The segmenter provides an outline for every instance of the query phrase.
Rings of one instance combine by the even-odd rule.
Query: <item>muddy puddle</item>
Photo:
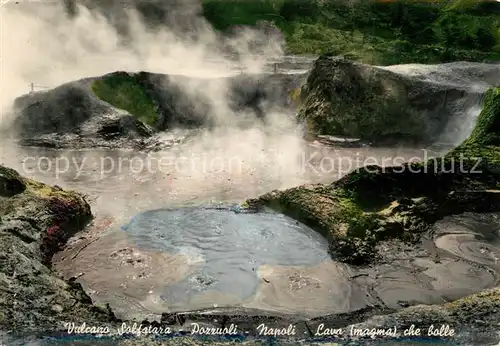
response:
[[[358,268],[334,261],[328,256],[326,242],[312,230],[281,215],[271,213],[259,214],[236,214],[229,210],[219,209],[184,208],[172,210],[157,210],[138,215],[121,228],[111,228],[103,235],[83,234],[80,240],[75,239],[66,249],[55,256],[55,266],[67,277],[78,276],[94,300],[103,303],[110,303],[121,317],[157,319],[164,312],[188,311],[217,307],[242,307],[310,317],[336,313],[343,313],[371,307],[385,307],[396,309],[416,304],[432,304],[450,301],[498,284],[499,267],[489,254],[499,252],[498,214],[481,215],[469,214],[447,218],[437,223],[434,230],[420,246],[408,247],[399,243],[384,243],[385,253],[383,262],[368,268]],[[466,240],[446,239],[455,233]],[[474,236],[474,248],[466,243]],[[472,261],[473,254],[480,259]]]

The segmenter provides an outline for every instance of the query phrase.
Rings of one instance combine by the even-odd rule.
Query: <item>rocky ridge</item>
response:
[[[101,77],[89,78],[65,84],[51,90],[29,94],[16,99],[14,106],[17,115],[14,124],[14,128],[22,145],[58,148],[125,148],[139,150],[154,150],[168,147],[173,143],[160,141],[162,132],[174,129],[188,129],[209,128],[221,124],[227,126],[245,126],[245,118],[264,120],[266,112],[276,108],[291,114],[294,106],[289,94],[301,84],[304,76],[300,74],[296,75],[277,74],[273,75],[242,75],[209,79],[172,76],[144,72],[136,73],[116,72]],[[217,104],[219,99],[224,105]]]
[[[112,314],[105,308],[95,307],[80,285],[73,282],[64,282],[50,268],[51,256],[62,247],[69,238],[84,227],[91,219],[90,207],[83,196],[73,192],[64,191],[56,186],[52,187],[23,177],[13,170],[0,165],[0,244],[1,249],[0,272],[0,324],[4,330],[23,331],[33,333],[55,329],[61,320],[76,318],[82,321],[89,319],[103,322],[112,319]]]

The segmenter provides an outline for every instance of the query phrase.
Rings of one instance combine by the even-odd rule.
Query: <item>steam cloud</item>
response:
[[[200,15],[200,3],[186,0],[165,2],[166,8],[161,19],[167,25],[155,25],[145,21],[134,7],[138,3],[125,1],[87,2],[22,2],[18,4],[11,2],[0,7],[1,61],[2,68],[0,102],[2,112],[1,125],[8,129],[12,102],[17,97],[28,92],[31,84],[52,88],[71,81],[87,77],[97,76],[116,71],[137,72],[141,71],[206,78],[211,78],[239,74],[241,69],[251,73],[261,73],[268,58],[283,55],[282,42],[277,38],[268,36],[257,30],[239,29],[229,38],[222,38]],[[298,184],[297,177],[302,169],[298,157],[303,153],[304,145],[301,134],[292,117],[274,109],[267,112],[265,124],[258,120],[252,126],[240,129],[229,126],[236,117],[230,110],[226,83],[222,77],[215,88],[201,89],[196,85],[185,84],[181,87],[190,95],[210,100],[216,107],[210,110],[219,122],[219,129],[199,135],[180,155],[204,155],[228,159],[238,157],[244,162],[257,162],[256,158],[271,150],[280,155],[267,159],[267,163],[248,168],[253,172],[244,171],[217,173],[216,181],[227,185],[230,180],[245,185],[246,178],[240,175],[252,174],[258,186],[260,179],[279,179],[280,183],[271,183],[273,188],[289,187]],[[170,183],[170,187],[177,191],[190,187],[190,191],[215,183],[206,177],[207,172],[192,172],[187,180],[187,174]],[[158,183],[151,187],[151,194],[158,193]],[[247,196],[254,195],[258,192],[246,191]]]
[[[132,72],[141,71],[207,77],[226,75],[232,73],[227,66],[234,63],[220,53],[221,39],[188,3],[172,15],[180,21],[191,23],[197,35],[189,39],[186,35],[165,26],[153,28],[145,24],[136,10],[127,9],[123,1],[116,1],[114,6],[119,6],[120,12],[114,16],[115,7],[104,9],[90,9],[80,4],[74,4],[74,16],[67,15],[67,7],[60,3],[51,2],[45,3],[21,0],[19,4],[9,2],[0,7],[2,75],[1,82],[2,91],[1,104],[5,109],[15,97],[28,92],[30,83],[41,86],[54,87],[73,80],[120,70]],[[229,42],[234,50],[246,58],[239,61],[245,69],[257,72],[262,68],[263,61],[262,57],[281,54],[281,48],[279,44],[270,40],[260,56],[250,53],[248,45],[250,40],[259,40],[257,31],[246,30]],[[118,15],[120,20],[112,19]]]

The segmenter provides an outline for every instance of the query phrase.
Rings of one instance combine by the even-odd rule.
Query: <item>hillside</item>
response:
[[[500,2],[493,0],[447,0],[435,1],[413,0],[337,0],[333,1],[319,0],[168,0],[107,0],[103,2],[95,2],[88,0],[65,0],[68,16],[76,16],[78,4],[101,13],[125,35],[129,29],[123,19],[125,15],[124,8],[135,8],[142,16],[148,28],[166,26],[177,34],[190,37],[206,30],[207,24],[204,19],[218,32],[230,37],[243,26],[260,27],[263,22],[271,23],[284,35],[285,49],[288,54],[319,55],[326,53],[346,56],[353,60],[374,65],[388,65],[410,63],[436,63],[456,61],[500,61]]]
[[[328,52],[337,55],[343,55],[355,60],[371,64],[386,65],[411,62],[416,63],[432,63],[456,61],[500,61],[500,3],[495,1],[472,0],[432,1],[399,0],[393,1],[333,1],[273,0],[203,0],[203,15],[217,30],[226,31],[234,26],[245,25],[254,25],[263,20],[272,22],[284,33],[287,52],[291,54],[320,54]]]

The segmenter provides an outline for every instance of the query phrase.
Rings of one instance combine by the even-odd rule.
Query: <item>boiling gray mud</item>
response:
[[[410,246],[397,242],[380,243],[382,259],[378,264],[364,268],[353,267],[336,261],[328,256],[326,242],[310,229],[284,216],[272,213],[237,214],[227,209],[192,208],[162,209],[139,214],[126,224],[123,232],[113,227],[103,233],[81,235],[81,239],[73,239],[64,251],[55,256],[55,266],[68,277],[77,276],[94,300],[101,303],[109,303],[121,318],[156,319],[164,312],[198,310],[216,307],[241,307],[311,317],[329,314],[350,312],[375,306],[396,309],[415,304],[433,304],[447,302],[498,284],[498,265],[489,253],[499,253],[499,224],[496,214],[481,216],[470,214],[445,218],[437,224],[420,245]],[[451,234],[458,234],[458,239],[447,240]],[[470,223],[463,226],[463,220]]]
[[[468,213],[446,218],[436,223],[435,228],[434,242],[438,248],[472,263],[476,263],[478,266],[496,271],[500,268],[500,215],[495,213],[480,214]]]
[[[261,265],[312,266],[329,259],[327,241],[312,230],[283,215],[271,213],[247,214],[238,214],[228,210],[201,208],[196,207],[182,209],[149,211],[135,216],[132,221],[123,227],[138,248],[148,251],[160,251],[187,256],[194,262],[200,263],[195,272],[180,282],[166,287],[161,297],[174,310],[182,310],[185,306],[189,306],[194,295],[211,292],[239,297],[243,300],[250,298],[255,292],[262,279],[258,277],[257,271]]]
[[[274,189],[282,189],[305,183],[331,182],[370,159],[370,164],[392,165],[397,156],[401,162],[440,153],[420,149],[386,148],[344,148],[285,140],[282,147],[266,145],[260,136],[247,136],[245,142],[219,140],[210,144],[197,140],[174,145],[170,152],[150,154],[101,150],[87,151],[43,150],[2,146],[2,162],[18,170],[25,176],[88,194],[96,217],[92,226],[69,241],[66,249],[54,256],[54,266],[67,278],[76,277],[95,302],[109,304],[121,319],[157,319],[163,312],[196,310],[218,306],[243,307],[293,315],[315,316],[348,312],[375,306],[384,306],[395,309],[418,303],[441,303],[496,285],[498,244],[493,231],[483,233],[484,229],[499,229],[497,220],[491,218],[465,226],[454,219],[445,219],[447,231],[428,234],[428,241],[414,248],[397,243],[381,244],[385,260],[371,268],[355,268],[329,258],[325,241],[310,229],[278,214],[236,214],[230,211],[200,208],[209,201],[232,205]],[[163,156],[171,158],[192,157],[222,158],[226,165],[200,168],[189,161],[180,160],[164,169],[139,169],[130,162]],[[79,165],[64,172],[55,171],[53,165],[65,158]],[[304,152],[309,159],[307,169],[298,164]],[[337,164],[336,169],[325,169],[325,157]],[[229,166],[235,156],[244,165]],[[115,163],[124,158],[121,170]]]

